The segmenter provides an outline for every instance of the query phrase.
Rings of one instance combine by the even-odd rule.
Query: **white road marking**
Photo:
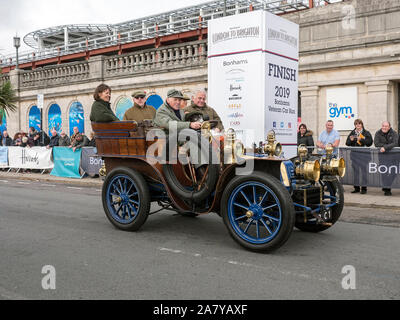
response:
[[[5,183],[9,183],[8,182],[7,180],[0,180],[1,181]]]
[[[29,182],[16,182],[19,184],[28,185],[32,184]]]
[[[66,187],[69,189],[82,190],[82,188],[76,187]]]
[[[204,258],[211,260],[222,262],[241,267],[245,267],[253,269],[259,269],[271,271],[271,267],[257,265],[249,263],[241,262],[233,260],[226,260],[222,258],[209,256],[209,257],[204,256]],[[329,279],[325,277],[315,277],[311,275],[289,271],[279,270],[275,270],[273,271],[286,276],[292,276],[300,278],[309,279],[314,279],[319,281],[328,282],[338,282],[334,279]],[[198,257],[202,257],[202,255],[198,253],[188,253],[181,250],[177,250],[168,248],[157,248],[161,251],[173,253],[177,254],[181,254],[193,256]]]
[[[56,187],[56,185],[45,184],[41,184],[42,186],[51,187]]]

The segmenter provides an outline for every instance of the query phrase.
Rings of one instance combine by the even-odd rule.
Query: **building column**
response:
[[[91,81],[95,81],[102,82],[104,79],[105,67],[104,65],[105,61],[105,57],[103,56],[93,56],[95,57],[91,57],[88,61],[89,67],[89,78]]]
[[[301,119],[302,123],[306,124],[307,128],[314,132],[314,139],[316,143],[316,139],[319,133],[318,131],[319,125],[318,121],[319,117],[319,103],[318,105],[319,97],[319,86],[313,86],[311,87],[300,87],[299,90],[301,93]]]
[[[395,106],[394,85],[391,81],[387,80],[383,81],[378,81],[366,82],[365,84],[367,88],[367,117],[369,126],[372,130],[376,129],[377,130],[381,128],[381,123],[386,120],[391,123],[395,130],[397,130],[397,106]]]
[[[21,75],[22,71],[20,69],[16,69],[9,72],[10,80],[12,88],[15,92],[18,100],[17,101],[16,106],[17,104],[17,112],[14,114],[10,113],[11,117],[16,117],[13,119],[17,118],[18,127],[18,131],[21,131],[21,127],[22,127],[21,123],[22,117],[21,112],[21,108],[20,93]],[[12,128],[12,129],[17,131],[16,128]],[[7,127],[8,125],[8,119],[7,121]]]

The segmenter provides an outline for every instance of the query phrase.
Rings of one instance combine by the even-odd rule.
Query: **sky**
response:
[[[21,39],[21,47],[18,52],[34,51],[35,50],[24,44],[23,37],[30,32],[42,29],[61,25],[76,24],[87,24],[91,23],[100,24],[114,24],[186,7],[203,3],[210,1],[208,0],[151,0],[147,1],[131,0],[69,0],[65,1],[55,0],[0,0],[1,9],[0,14],[0,55],[14,54],[13,37],[17,34]]]

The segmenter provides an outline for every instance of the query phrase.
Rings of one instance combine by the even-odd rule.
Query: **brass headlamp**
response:
[[[236,163],[238,158],[239,157],[243,156],[244,152],[244,146],[240,141],[236,141],[236,132],[231,128],[227,130],[225,138],[224,151],[224,162],[225,164],[229,164]]]
[[[270,156],[275,156],[279,157],[281,155],[282,151],[282,147],[280,143],[278,142],[276,142],[275,132],[271,130],[268,134],[267,137],[267,144],[264,145],[264,153],[268,154]]]
[[[296,167],[296,175],[302,176],[305,180],[309,180],[318,181],[320,177],[320,168],[321,170],[320,162],[317,160],[308,160],[310,161],[306,161],[299,163]]]
[[[337,159],[332,157],[333,153],[333,149],[332,145],[328,144],[326,147],[326,157],[327,158],[322,161],[322,174],[326,174],[334,176],[344,177],[346,171],[346,167],[345,160],[342,158]]]

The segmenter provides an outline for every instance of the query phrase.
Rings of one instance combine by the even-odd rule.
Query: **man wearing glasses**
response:
[[[129,120],[133,120],[139,123],[143,121],[144,120],[151,120],[155,117],[156,111],[154,107],[146,104],[146,93],[143,91],[137,91],[132,94],[132,95],[134,103],[134,106],[127,110],[124,115],[123,119],[124,121]]]

